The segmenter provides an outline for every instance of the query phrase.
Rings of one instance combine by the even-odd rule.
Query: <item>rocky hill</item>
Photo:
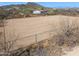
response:
[[[0,19],[6,18],[10,19],[8,18],[18,18],[29,17],[33,16],[32,11],[35,10],[47,10],[47,13],[44,15],[58,15],[58,14],[72,16],[78,16],[79,14],[79,8],[53,8],[45,7],[34,2],[29,2],[26,4],[12,5],[1,6],[0,9],[0,17],[1,15]]]

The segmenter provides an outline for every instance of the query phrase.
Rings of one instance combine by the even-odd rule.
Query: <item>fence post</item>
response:
[[[35,34],[35,41],[37,45],[36,52],[37,56],[39,54],[39,50],[37,49],[39,49],[39,45],[37,39],[37,35],[39,34]]]
[[[52,49],[50,48],[52,48],[51,43],[52,35],[51,34],[52,30],[50,30],[49,33],[49,55],[51,56]]]
[[[35,39],[36,45],[38,43],[37,38],[37,34],[35,34]]]
[[[51,31],[49,31],[49,35],[50,39],[52,36],[51,35]]]
[[[37,55],[41,56],[42,54],[43,56],[43,52],[40,46],[39,47],[39,42],[37,41],[38,37],[37,37],[40,33],[36,34],[35,35],[35,39],[37,46],[37,50],[36,48]]]

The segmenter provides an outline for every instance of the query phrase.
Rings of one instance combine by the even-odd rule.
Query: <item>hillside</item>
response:
[[[10,5],[2,6],[0,8],[0,17],[1,15],[0,19],[6,18],[10,19],[11,18],[18,18],[29,17],[34,16],[32,13],[33,10],[47,10],[47,13],[43,15],[58,15],[58,14],[72,16],[78,16],[79,14],[79,8],[53,8],[45,7],[36,3],[32,2],[28,2],[27,4],[14,5]]]
[[[10,16],[7,18],[17,18],[25,16],[23,15],[27,16],[27,14],[32,14],[32,10],[40,10],[44,8],[46,8],[36,3],[29,2],[26,4],[17,5],[13,5],[1,6],[0,9],[0,15],[4,15],[4,13],[6,16]],[[6,15],[7,14],[8,12],[8,15]],[[6,11],[7,11],[7,12],[6,13]]]

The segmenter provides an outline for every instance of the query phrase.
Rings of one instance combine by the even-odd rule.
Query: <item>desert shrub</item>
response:
[[[77,45],[78,43],[79,45],[79,38],[78,40],[79,36],[79,28],[78,23],[73,22],[71,23],[70,24],[71,20],[70,22],[68,18],[64,23],[63,21],[63,26],[60,25],[61,27],[60,31],[57,33],[58,34],[53,37],[53,41],[54,41],[56,45],[69,47],[73,47]],[[76,20],[75,19],[75,21],[76,21]]]

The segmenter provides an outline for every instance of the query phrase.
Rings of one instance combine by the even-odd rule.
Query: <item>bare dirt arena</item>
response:
[[[60,30],[62,25],[62,21],[64,21],[69,20],[72,24],[72,22],[76,23],[74,22],[79,22],[79,17],[64,16],[60,15],[55,15],[57,16],[45,16],[35,17],[25,18],[15,19],[11,19],[7,20],[6,27],[5,25],[6,33],[6,39],[9,40],[14,40],[18,39],[14,46],[14,50],[16,48],[27,46],[36,42],[35,39],[35,34],[39,35],[37,36],[37,40],[38,42],[46,39],[49,38],[49,33],[47,32],[45,31],[49,31],[52,30],[54,34],[51,35],[54,35],[55,33],[55,32]],[[39,34],[37,33],[42,33],[44,34]],[[67,54],[69,55],[70,54],[71,56],[71,53]],[[74,54],[76,51],[73,52],[73,53]],[[44,33],[42,32],[46,32],[47,33]],[[79,56],[79,53],[78,54]]]

